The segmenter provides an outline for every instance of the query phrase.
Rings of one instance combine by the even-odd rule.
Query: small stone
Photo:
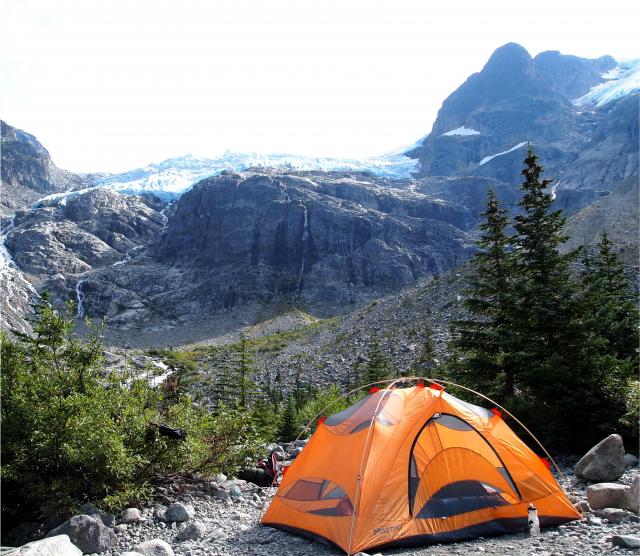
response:
[[[176,556],[170,545],[166,541],[159,539],[152,539],[139,544],[134,547],[134,552],[138,552],[143,556]]]
[[[635,550],[640,549],[640,537],[628,535],[614,535],[612,538],[612,542],[614,546],[618,546]]]
[[[128,508],[123,510],[121,514],[121,523],[126,523],[124,524],[138,522],[141,518],[141,511],[137,508]]]
[[[177,502],[175,502],[166,509],[165,516],[166,521],[171,522],[180,522],[178,523],[189,521],[195,515],[195,511],[192,505],[186,504],[187,505]]]
[[[593,526],[601,526],[603,522],[601,518],[594,516],[589,516],[588,523]]]
[[[587,501],[585,500],[581,500],[575,503],[574,502],[574,507],[577,511],[581,513],[585,513],[591,511],[591,509]]]
[[[224,537],[225,535],[224,531],[221,528],[217,527],[213,529],[212,529],[209,535],[209,539],[214,540],[218,540]]]
[[[625,511],[621,509],[615,508],[606,508],[602,510],[602,517],[606,519],[611,523],[621,523],[625,515]]]
[[[185,527],[181,530],[179,532],[176,538],[178,541],[191,540],[198,540],[202,538],[206,535],[206,527],[203,523],[199,522],[192,522]]]
[[[222,473],[220,473],[216,475],[211,479],[216,483],[219,484],[221,484],[227,481],[228,477],[224,474]]]
[[[215,498],[224,502],[230,499],[230,495],[229,492],[223,489],[219,489],[215,494]]]
[[[119,534],[122,533],[126,532],[128,528],[127,524],[119,524],[114,527],[114,531]]]

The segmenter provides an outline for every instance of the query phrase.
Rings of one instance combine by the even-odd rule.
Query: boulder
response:
[[[608,508],[615,508],[626,509],[628,502],[628,497],[629,487],[616,483],[600,483],[592,485],[587,488],[587,500],[590,507],[594,510]]]
[[[51,537],[59,535],[68,535],[72,543],[78,547],[84,554],[97,553],[105,551],[115,545],[117,541],[116,535],[114,531],[92,517],[87,515],[78,515],[73,517],[58,527],[49,532],[45,537]]]
[[[180,541],[189,540],[198,540],[202,538],[206,535],[207,530],[205,524],[198,522],[192,522],[179,531],[177,537],[176,535],[176,540]]]
[[[119,553],[119,556],[143,556],[141,553],[132,551],[125,551],[127,552],[123,552]]]
[[[614,535],[612,538],[612,545],[636,550],[640,548],[640,537],[628,535]]]
[[[188,521],[195,515],[195,511],[192,505],[186,504],[187,505],[177,502],[175,502],[168,507],[165,513],[165,517],[166,521],[171,522],[177,522],[179,523]]]
[[[82,556],[82,551],[71,542],[69,536],[63,534],[47,538],[29,543],[17,549],[15,556]]]
[[[123,510],[121,514],[121,523],[125,524],[137,522],[141,519],[141,514],[139,508],[128,508]]]
[[[618,434],[611,434],[601,441],[588,451],[576,465],[573,471],[574,475],[579,479],[584,479],[588,481],[614,481],[620,478],[624,472],[624,446],[622,443],[622,437]]]
[[[79,514],[88,515],[102,522],[105,526],[110,527],[115,527],[115,516],[101,510],[91,503],[88,502],[79,507]]]
[[[574,469],[574,474],[577,478],[592,481],[613,481],[618,479],[622,476],[625,467],[624,458],[624,448],[621,436],[617,434],[611,434],[592,448],[579,460]]]
[[[640,472],[634,476],[628,495],[628,509],[636,513],[640,513]]]
[[[169,544],[163,540],[159,539],[152,539],[139,544],[134,547],[134,552],[138,552],[143,556],[175,556],[175,553]]]

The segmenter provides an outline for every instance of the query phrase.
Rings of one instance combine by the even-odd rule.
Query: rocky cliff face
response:
[[[638,95],[629,95],[603,104],[584,98],[593,87],[606,81],[603,75],[617,66],[617,62],[608,55],[594,60],[562,55],[555,51],[541,53],[533,59],[520,45],[510,43],[496,50],[482,70],[472,76],[444,101],[430,135],[408,154],[419,159],[423,175],[464,175],[489,177],[507,183],[520,182],[521,162],[529,141],[544,162],[548,176],[559,180],[557,194],[566,209],[574,211],[610,192],[616,183],[630,176],[638,175],[637,123]]]
[[[1,148],[2,154],[0,193],[0,217],[6,217],[13,214],[17,210],[28,206],[38,199],[48,194],[69,190],[85,186],[87,182],[85,178],[58,168],[52,161],[48,152],[34,136],[0,121]]]
[[[204,180],[178,200],[163,238],[154,250],[155,258],[182,268],[214,269],[219,288],[216,296],[221,308],[246,300],[283,295],[294,296],[317,309],[355,304],[373,296],[402,287],[427,274],[434,274],[467,257],[471,244],[470,238],[464,231],[471,227],[475,219],[459,204],[430,198],[425,194],[385,187],[370,179],[336,174],[327,176],[320,174],[285,175],[258,173],[245,175],[230,175]]]

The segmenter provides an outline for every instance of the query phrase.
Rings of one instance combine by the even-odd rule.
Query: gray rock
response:
[[[179,502],[175,502],[166,509],[165,515],[166,521],[171,522],[176,522],[180,523],[188,521],[195,515],[195,511],[192,505],[187,504],[183,504]]]
[[[624,454],[624,459],[625,467],[630,467],[635,466],[638,464],[639,460],[635,455],[628,453]]]
[[[72,543],[78,547],[85,554],[105,551],[115,545],[117,541],[115,532],[95,519],[87,515],[78,515],[73,517],[58,527],[49,532],[45,537],[52,537],[58,535],[68,535]]]
[[[227,481],[227,477],[226,475],[222,473],[217,473],[212,479],[215,483],[220,484],[225,483],[223,482]]]
[[[15,556],[82,556],[82,551],[71,542],[69,536],[63,534],[54,536],[26,544],[16,550]]]
[[[97,519],[102,522],[105,526],[109,527],[113,527],[115,524],[115,516],[104,511],[98,508],[91,503],[86,503],[79,507],[79,514],[88,515]]]
[[[621,509],[617,508],[604,508],[601,512],[601,517],[605,518],[611,523],[618,523],[622,522],[625,516],[625,511]]]
[[[123,552],[119,553],[119,556],[145,556],[141,554],[142,553],[131,551],[125,551],[127,552]]]
[[[591,515],[593,516],[589,516],[588,521],[589,525],[596,526],[600,526],[604,523],[600,517],[595,516]]]
[[[612,545],[636,550],[640,548],[640,537],[628,535],[614,535],[612,538]]]
[[[178,535],[176,537],[177,541],[190,540],[198,540],[202,538],[206,535],[207,530],[205,524],[200,522],[192,522],[179,531]]]
[[[615,483],[600,483],[591,485],[587,489],[587,500],[590,507],[594,510],[608,508],[616,508],[625,509],[628,504],[628,495],[629,487]]]
[[[581,500],[575,503],[574,504],[574,508],[578,511],[582,513],[585,513],[591,511],[591,509],[589,506],[588,502],[585,500]]]
[[[229,501],[231,497],[228,491],[223,489],[219,489],[215,494],[215,498],[224,502]]]
[[[139,553],[143,556],[176,556],[170,545],[166,541],[159,539],[153,539],[141,543],[134,546],[134,551]]]
[[[574,473],[577,478],[593,481],[613,481],[619,479],[624,472],[624,448],[621,436],[616,434],[611,434],[592,448],[579,460],[574,469]]]
[[[133,523],[139,521],[141,518],[141,514],[139,508],[128,508],[123,510],[121,514],[121,523],[127,524],[128,523]]]
[[[210,533],[208,538],[211,540],[218,540],[224,537],[226,535],[225,534],[224,530],[219,527],[215,527],[217,528],[212,529]]]
[[[632,481],[631,486],[629,490],[628,497],[628,509],[636,513],[640,513],[640,473],[636,473]]]

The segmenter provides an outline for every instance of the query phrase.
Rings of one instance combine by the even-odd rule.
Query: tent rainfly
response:
[[[552,476],[547,463],[530,450],[502,419],[501,414],[463,401],[447,393],[437,384],[427,386],[420,384],[407,388],[373,389],[366,397],[347,409],[329,417],[320,424],[304,450],[289,468],[270,506],[262,519],[263,524],[335,545],[350,554],[375,548],[449,542],[526,530],[529,504],[537,508],[541,526],[558,525],[581,517]]]

